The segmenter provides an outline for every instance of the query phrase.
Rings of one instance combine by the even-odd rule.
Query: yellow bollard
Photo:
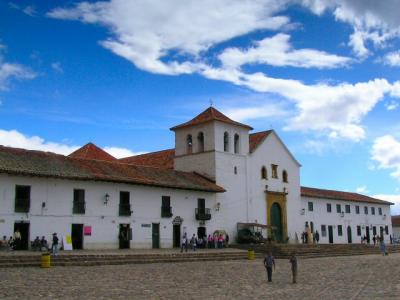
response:
[[[51,264],[51,260],[50,255],[49,253],[43,253],[41,257],[41,268],[50,268]]]
[[[255,258],[255,254],[254,250],[248,250],[248,260],[254,260]]]

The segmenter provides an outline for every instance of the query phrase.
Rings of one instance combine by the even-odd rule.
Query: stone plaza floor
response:
[[[276,260],[276,271],[273,275],[273,283],[267,283],[265,270],[261,259],[232,261],[210,262],[168,263],[83,267],[56,267],[48,269],[34,268],[8,268],[0,269],[0,299],[333,299],[337,300],[348,299],[400,299],[400,254],[392,254],[388,256],[371,255],[306,259],[297,261],[299,265],[298,284],[292,284],[289,260]]]

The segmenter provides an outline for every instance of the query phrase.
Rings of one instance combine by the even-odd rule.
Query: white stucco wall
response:
[[[299,232],[300,224],[299,220],[300,204],[300,166],[287,151],[275,134],[271,133],[257,149],[250,155],[249,160],[249,221],[264,224],[268,224],[267,215],[266,187],[268,184],[268,191],[283,192],[285,187],[287,194],[287,219],[289,240],[294,242],[295,232]],[[278,165],[278,178],[272,178],[272,173],[271,164]],[[261,178],[261,169],[264,165],[267,170],[267,180]],[[282,171],[286,169],[288,176],[288,183],[282,181]]]
[[[328,225],[333,226],[333,239],[334,243],[348,243],[347,228],[350,225],[352,233],[352,243],[361,243],[361,237],[366,234],[365,226],[370,226],[370,236],[371,244],[373,235],[372,226],[376,226],[376,232],[378,236],[380,233],[380,225],[384,228],[388,225],[389,234],[384,234],[385,242],[389,243],[392,230],[390,212],[390,205],[384,205],[359,202],[305,197],[301,196],[301,202],[302,208],[305,214],[301,215],[302,224],[300,228],[304,232],[305,222],[314,222],[314,231],[318,230],[320,237],[320,243],[329,243],[328,230]],[[321,225],[326,225],[327,233],[325,237],[322,236]],[[338,236],[338,225],[342,225],[343,232],[342,236]],[[337,213],[336,206],[339,203],[344,214]],[[313,211],[308,211],[308,202],[313,202]],[[327,213],[327,203],[331,203],[332,211],[331,213]],[[350,205],[351,213],[345,213],[345,205]],[[361,226],[361,236],[357,236],[357,226]],[[360,206],[360,213],[356,214],[355,205]],[[375,215],[371,215],[371,207],[375,207]],[[368,216],[364,212],[364,207],[368,207]],[[382,215],[379,215],[378,210],[380,206],[382,209]]]
[[[196,233],[200,223],[195,218],[195,210],[198,198],[205,198],[206,207],[215,207],[216,199],[213,193],[191,191],[134,185],[87,181],[75,181],[29,177],[0,175],[0,236],[9,236],[13,234],[15,221],[30,221],[30,241],[37,236],[45,235],[50,242],[52,232],[57,232],[60,237],[71,234],[71,224],[75,223],[87,226],[92,226],[92,236],[84,236],[84,248],[88,249],[99,248],[118,248],[118,240],[119,224],[130,224],[133,233],[131,247],[135,248],[152,248],[152,227],[142,227],[142,224],[160,223],[160,247],[172,247],[173,229],[172,221],[175,216],[179,216],[184,219],[181,229],[181,233],[186,232],[190,235]],[[31,185],[31,207],[28,214],[14,212],[15,194],[15,185]],[[75,188],[85,189],[86,211],[84,215],[72,215],[73,201],[73,192]],[[119,191],[130,191],[130,201],[133,214],[129,217],[119,217]],[[161,196],[170,196],[173,216],[172,218],[161,218]],[[206,221],[207,234],[212,232],[216,229],[211,227],[212,221]],[[104,196],[107,192],[110,196],[110,200],[107,206],[104,205]],[[42,210],[42,202],[46,202],[46,207]]]

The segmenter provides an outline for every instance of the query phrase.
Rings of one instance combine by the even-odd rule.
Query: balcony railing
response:
[[[15,199],[15,212],[28,213],[30,209],[30,199]]]
[[[119,216],[131,216],[132,213],[131,209],[131,205],[129,204],[120,204],[119,207]]]
[[[196,208],[195,210],[196,220],[202,220],[200,221],[210,220],[211,218],[211,209],[209,208]]]
[[[172,211],[172,207],[168,206],[170,207],[161,207],[161,217],[164,218],[169,218],[173,216]]]
[[[74,200],[73,207],[73,214],[85,214],[85,202],[75,201]]]

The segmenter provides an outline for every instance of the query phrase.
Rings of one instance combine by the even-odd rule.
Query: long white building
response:
[[[18,228],[22,234],[25,248],[37,236],[46,236],[49,240],[53,231],[65,238],[71,236],[74,248],[159,248],[177,247],[183,234],[196,234],[200,236],[211,234],[216,230],[225,230],[233,241],[236,235],[238,222],[266,224],[274,227],[269,236],[279,241],[297,242],[307,225],[314,232],[318,230],[321,243],[359,243],[362,235],[371,240],[373,235],[383,235],[388,242],[392,231],[390,209],[391,203],[359,194],[302,187],[300,183],[300,164],[273,130],[251,133],[252,127],[232,120],[214,108],[210,107],[190,121],[171,128],[175,133],[175,148],[121,159],[117,159],[90,143],[67,156],[0,146],[0,235],[10,236]]]

